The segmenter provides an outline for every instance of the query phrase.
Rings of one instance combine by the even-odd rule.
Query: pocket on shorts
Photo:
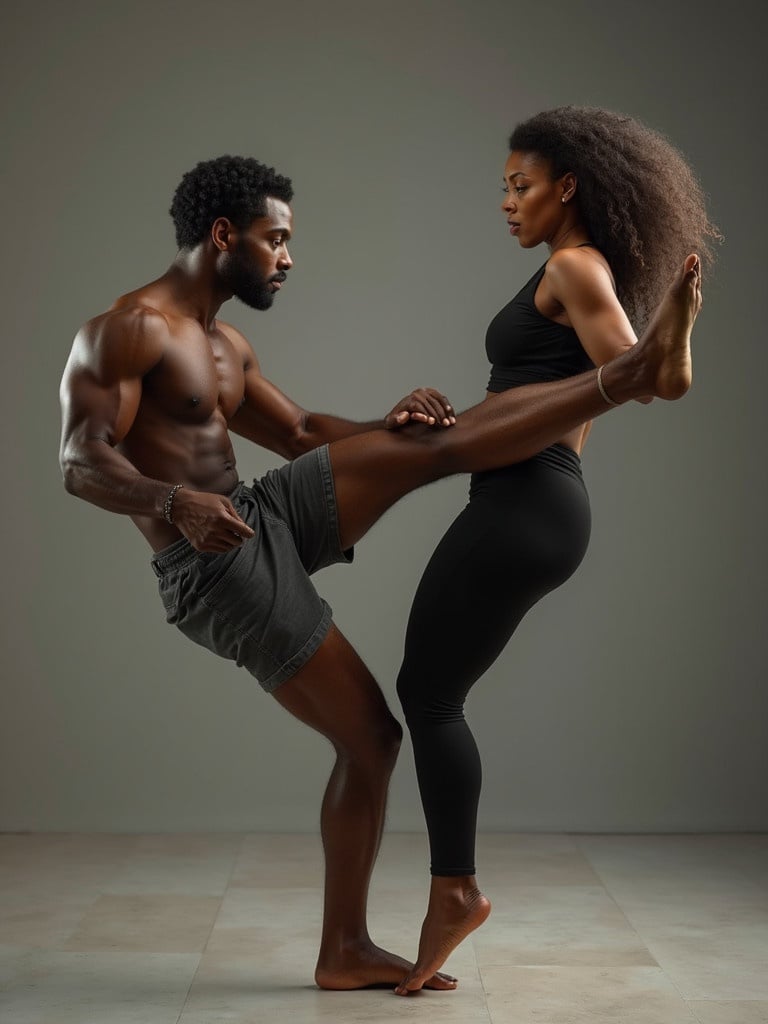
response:
[[[196,574],[197,578],[193,586],[194,597],[206,603],[210,600],[215,599],[216,594],[225,587],[238,566],[238,559],[242,552],[242,547],[238,547],[225,554],[202,554],[196,564]]]
[[[159,581],[159,593],[166,615],[166,621],[172,625],[177,623],[181,613],[182,594],[184,589],[185,577],[189,573],[184,568],[161,577]]]
[[[209,596],[219,591],[227,582],[236,567],[236,557],[239,553],[239,548],[225,554],[202,553],[188,564],[163,576],[159,581],[160,596],[166,612],[166,619],[169,624],[180,626],[201,602],[205,603]]]

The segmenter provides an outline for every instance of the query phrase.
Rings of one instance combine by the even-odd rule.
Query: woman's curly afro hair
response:
[[[272,196],[287,203],[294,197],[291,180],[253,158],[226,155],[207,161],[201,162],[184,175],[174,195],[170,211],[175,226],[177,243],[180,248],[193,248],[206,237],[214,221],[219,217],[225,217],[242,229],[266,212],[265,199]]]
[[[667,139],[630,117],[597,108],[568,106],[542,112],[517,125],[509,140],[510,150],[534,154],[549,162],[554,179],[569,171],[577,176],[576,198],[593,243],[603,252],[614,274],[619,299],[636,328],[642,328],[686,254],[697,252],[706,271],[713,261],[712,240],[722,240],[717,228],[708,220],[703,192],[685,158]]]

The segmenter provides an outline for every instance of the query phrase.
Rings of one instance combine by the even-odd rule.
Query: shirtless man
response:
[[[603,368],[555,383],[515,388],[456,417],[446,399],[433,389],[417,389],[379,423],[357,423],[301,409],[261,375],[253,349],[236,329],[216,318],[220,305],[234,295],[255,309],[268,309],[292,265],[287,246],[292,231],[291,182],[251,158],[224,157],[197,165],[179,184],[171,210],[180,251],[162,277],[124,296],[79,331],[63,377],[61,462],[67,491],[110,511],[130,515],[149,543],[168,620],[197,642],[247,668],[286,710],[328,738],[337,754],[322,807],[321,828],[326,864],[324,922],[315,979],[322,988],[347,989],[401,981],[411,965],[372,943],[365,923],[368,884],[382,833],[388,784],[402,733],[369,671],[332,622],[329,608],[315,592],[308,575],[325,565],[350,559],[352,547],[393,503],[413,489],[450,474],[494,468],[530,457],[577,426],[625,401],[651,395],[676,400],[690,384],[690,333],[701,302],[697,257],[689,256],[639,343]],[[249,487],[239,482],[229,430],[292,460]],[[427,984],[438,989],[455,988],[455,979],[436,973]]]

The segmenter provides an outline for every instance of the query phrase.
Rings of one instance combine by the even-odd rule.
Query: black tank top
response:
[[[530,383],[551,381],[573,376],[593,368],[594,364],[583,348],[574,329],[557,323],[539,312],[534,303],[534,295],[546,269],[546,262],[489,324],[486,336],[486,352],[492,367],[487,391],[500,392],[510,388]]]

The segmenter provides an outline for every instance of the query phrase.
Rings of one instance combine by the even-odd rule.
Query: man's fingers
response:
[[[238,535],[244,539],[248,539],[254,536],[254,532],[239,516],[232,505],[227,503],[225,510],[231,522],[227,524],[227,528],[230,532]]]
[[[449,427],[457,421],[451,404],[445,396],[434,388],[420,387],[413,390],[409,396],[402,400],[386,418],[385,425],[390,429],[405,425],[411,422],[421,423],[433,426]]]
[[[447,412],[453,412],[453,408],[447,397],[433,388],[425,388],[423,390],[428,392],[434,399],[438,401],[443,409]]]
[[[436,422],[444,426],[448,426],[455,422],[455,417],[452,406],[446,397],[434,389],[430,388],[424,388],[419,390],[421,391],[424,404],[427,410],[429,415],[433,416]]]
[[[445,414],[442,406],[436,397],[437,393],[431,391],[433,389],[421,388],[412,394],[411,398],[414,406],[413,412],[419,411],[426,415],[428,421],[435,423],[441,422]]]
[[[230,541],[226,543],[215,539],[209,538],[203,542],[193,544],[193,547],[202,552],[211,553],[217,553],[224,554],[231,550],[236,545]]]

